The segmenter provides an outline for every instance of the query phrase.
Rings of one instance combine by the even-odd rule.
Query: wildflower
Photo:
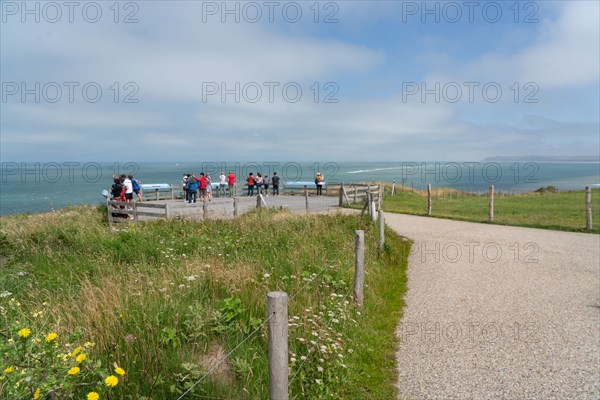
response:
[[[29,337],[31,333],[31,330],[27,328],[22,328],[17,332],[20,337],[25,338]]]
[[[37,388],[35,392],[34,391],[34,395],[33,399],[35,400],[39,399],[41,392],[40,388]]]
[[[348,349],[348,353],[353,353],[353,349]]]
[[[270,274],[266,273],[262,276],[266,279],[270,277]]]
[[[99,394],[96,392],[89,392],[87,396],[87,400],[98,400],[99,398]]]
[[[0,292],[0,298],[10,297],[12,294],[12,292],[6,291],[2,291],[4,292]]]
[[[125,371],[121,368],[119,367],[115,369],[115,371],[118,375],[123,376],[125,375]]]
[[[74,350],[71,354],[71,356],[75,357],[81,352],[82,348],[83,347],[79,346],[78,347],[74,349]]]
[[[86,354],[79,354],[76,358],[77,363],[81,363],[82,362],[87,358]]]
[[[294,363],[298,360],[294,357],[291,357],[290,362],[292,363]]]
[[[302,356],[300,357],[302,361],[306,360],[308,358],[306,356]]]
[[[9,374],[13,372],[14,370],[12,366],[10,367],[8,367],[3,370],[3,371],[5,374]]]
[[[58,337],[57,333],[53,332],[51,332],[51,333],[47,335],[45,339],[47,343],[51,343],[52,342]]]
[[[75,375],[79,373],[80,372],[80,368],[78,367],[73,367],[67,371],[68,375]]]
[[[321,385],[322,384],[322,380],[320,379],[315,379],[315,383],[318,383],[316,384]]]
[[[105,380],[105,382],[106,386],[111,387],[113,387],[117,385],[119,381],[117,377],[113,375],[109,375]]]
[[[317,371],[319,372],[323,372],[324,371],[323,367],[319,366],[317,366]]]

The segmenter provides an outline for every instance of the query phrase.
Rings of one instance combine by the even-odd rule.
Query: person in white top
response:
[[[223,171],[220,173],[219,180],[219,197],[224,197],[225,195],[225,188],[227,184],[227,179]]]
[[[133,185],[130,179],[128,179],[126,175],[125,176],[124,174],[120,176],[124,179],[123,181],[123,185],[126,189],[125,193],[126,201],[130,202],[133,198],[133,194],[134,190],[133,189]]]

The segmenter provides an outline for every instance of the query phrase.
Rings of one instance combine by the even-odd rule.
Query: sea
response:
[[[561,190],[582,190],[587,186],[600,187],[600,162],[488,162],[476,161],[402,162],[262,162],[74,162],[2,162],[0,181],[0,215],[49,212],[72,205],[88,204],[97,205],[106,201],[101,192],[110,188],[113,176],[123,174],[132,175],[143,184],[168,184],[181,188],[181,178],[184,173],[204,172],[217,181],[221,170],[227,175],[230,170],[235,174],[238,182],[242,183],[249,172],[272,175],[276,172],[285,182],[297,181],[313,182],[317,172],[322,172],[327,183],[346,184],[379,181],[420,189],[426,188],[429,183],[434,188],[446,187],[472,192],[484,192],[493,184],[496,191],[516,193],[533,191],[541,187],[553,186]]]

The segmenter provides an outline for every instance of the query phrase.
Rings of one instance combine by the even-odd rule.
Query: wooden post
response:
[[[288,297],[286,292],[271,292],[267,294],[267,309],[268,327],[268,356],[269,378],[269,400],[288,400],[288,375],[289,371],[288,360]]]
[[[159,195],[159,189],[155,189],[156,198],[157,202],[160,198]]]
[[[391,195],[392,196],[396,195],[395,194],[395,179],[392,184]]]
[[[383,210],[379,209],[378,213],[379,221],[379,250],[382,251],[384,250],[384,242],[385,238],[384,237],[385,227],[384,214]]]
[[[432,214],[432,207],[431,188],[431,184],[428,184],[427,186],[428,204],[428,215],[431,216]]]
[[[494,218],[494,186],[492,183],[489,188],[489,222],[493,222]]]
[[[328,194],[328,186],[329,186],[327,182],[325,185],[325,187],[326,197]]]
[[[208,202],[205,197],[203,200],[203,218],[206,219],[208,215]]]
[[[256,203],[256,207],[257,209],[261,209],[262,205],[261,200],[261,196],[263,195],[259,194],[258,194]]]
[[[112,216],[111,209],[110,200],[111,199],[107,198],[107,204],[106,202],[107,208],[107,215],[109,225],[112,221]]]
[[[357,193],[358,191],[356,186],[354,184],[354,195],[353,204],[356,204],[357,202]]]
[[[592,194],[591,187],[587,185],[586,190],[586,230],[591,231],[593,226],[592,221],[592,213],[591,200]]]
[[[343,183],[342,183],[339,190],[339,199],[338,203],[339,207],[343,207],[344,189]]]
[[[238,201],[237,197],[234,197],[233,200],[233,216],[236,217],[238,216]]]
[[[304,191],[305,197],[308,193],[307,185],[304,185]]]
[[[374,201],[372,201],[371,210],[371,217],[373,221],[375,221],[377,217],[376,202]]]
[[[305,205],[306,211],[308,214],[309,210],[309,201],[308,190],[307,192],[306,187],[305,185],[305,190],[304,194],[305,200]]]
[[[371,195],[370,190],[367,189],[366,195],[367,211],[369,216],[373,215],[372,214],[371,208],[372,206]]]
[[[171,218],[171,213],[170,206],[169,204],[165,204],[165,218],[167,219]]]
[[[362,307],[364,298],[363,294],[364,284],[364,230],[356,230],[355,245],[355,263],[354,286],[354,300],[360,308]]]
[[[174,189],[172,185],[171,185],[170,189],[171,195],[171,200],[175,199],[174,198]]]

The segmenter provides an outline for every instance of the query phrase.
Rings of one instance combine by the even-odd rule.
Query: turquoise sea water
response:
[[[352,183],[370,181],[380,181],[402,183],[420,189],[431,183],[433,187],[447,187],[476,192],[487,190],[490,184],[494,184],[497,191],[532,191],[543,186],[553,185],[562,190],[581,190],[587,186],[600,187],[600,163],[478,162],[331,162],[298,163],[294,162],[259,162],[239,162],[197,163],[191,162],[169,163],[160,162],[122,163],[59,162],[49,163],[2,163],[0,181],[0,215],[28,212],[32,213],[48,211],[74,204],[100,204],[104,199],[100,193],[111,186],[113,174],[132,174],[143,183],[167,183],[179,187],[182,174],[188,172],[209,172],[216,182],[220,171],[233,171],[240,182],[251,172],[271,175],[275,171],[286,181],[313,181],[316,172],[321,172],[328,183]]]

